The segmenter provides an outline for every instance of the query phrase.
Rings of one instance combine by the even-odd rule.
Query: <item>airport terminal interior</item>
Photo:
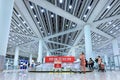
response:
[[[120,80],[120,0],[0,0],[0,80]]]

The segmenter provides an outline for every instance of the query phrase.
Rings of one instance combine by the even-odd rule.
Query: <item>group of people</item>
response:
[[[94,63],[98,64],[98,68],[100,68],[102,63],[102,59],[99,55],[95,60],[95,63],[94,60],[91,58],[89,58],[89,61],[86,60],[85,55],[83,52],[80,54],[80,63],[81,69],[83,72],[84,74],[86,71],[86,67],[89,67],[90,70],[94,70]]]

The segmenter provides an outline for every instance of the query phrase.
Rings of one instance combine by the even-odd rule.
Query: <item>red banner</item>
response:
[[[54,64],[54,68],[61,68],[63,66],[60,64]]]
[[[71,56],[48,56],[46,57],[45,58],[45,62],[48,63],[52,63],[56,61],[57,60],[61,61],[63,63],[73,63],[75,61],[75,57]]]

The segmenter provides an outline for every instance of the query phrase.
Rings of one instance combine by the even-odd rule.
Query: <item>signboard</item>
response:
[[[54,63],[54,61],[58,60],[62,62],[63,63],[73,63],[75,61],[75,57],[71,56],[49,56],[45,57],[45,63]]]

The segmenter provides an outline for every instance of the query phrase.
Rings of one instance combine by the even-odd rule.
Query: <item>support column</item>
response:
[[[50,56],[50,53],[51,52],[47,51],[47,55],[45,56]]]
[[[13,8],[14,0],[0,0],[0,70],[1,72],[4,68],[5,55],[6,55],[7,46],[9,34],[10,27],[12,12]]]
[[[43,48],[42,40],[39,40],[39,44],[38,55],[37,62],[38,62],[42,63],[42,46]]]
[[[90,56],[91,58],[93,54],[92,53],[92,47],[91,38],[90,25],[85,25],[84,29],[85,41],[85,51],[86,59],[89,60]]]
[[[32,61],[32,55],[31,53],[29,59],[30,65],[31,67]]]
[[[18,66],[19,53],[19,47],[16,47],[15,51],[14,62],[14,67],[17,68]]]
[[[107,67],[108,64],[108,58],[107,54],[104,54],[104,60],[106,64]]]
[[[71,53],[72,51],[71,55],[75,57],[75,48],[72,48],[72,50]]]
[[[112,42],[113,50],[113,54],[115,55],[119,55],[119,51],[118,42],[115,38]],[[118,62],[117,58],[114,57],[115,65],[118,66]]]

